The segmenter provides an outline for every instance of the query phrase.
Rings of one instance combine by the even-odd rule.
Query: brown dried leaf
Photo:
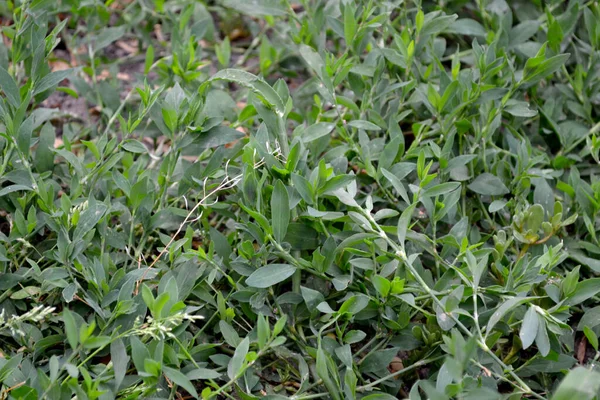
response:
[[[56,60],[54,61],[50,61],[49,64],[50,67],[52,72],[53,72],[70,69],[72,67],[66,61],[62,60]]]
[[[137,54],[138,52],[138,48],[136,45],[136,40],[131,40],[127,41],[123,40],[120,40],[116,42],[116,46],[122,49],[131,55],[133,54]]]
[[[585,361],[586,356],[587,342],[587,337],[583,336],[580,341],[577,347],[577,359],[579,363],[583,365]]]
[[[165,38],[163,34],[162,33],[162,28],[160,24],[155,24],[154,27],[154,32],[157,38],[160,42],[165,42]]]
[[[131,76],[128,73],[120,72],[116,74],[117,79],[125,81],[129,81],[131,80]]]
[[[398,357],[394,357],[390,363],[388,367],[389,371],[393,373],[401,370],[405,368],[404,367],[402,359]]]

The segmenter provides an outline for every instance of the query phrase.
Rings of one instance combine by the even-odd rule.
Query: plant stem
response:
[[[382,239],[386,241],[391,248],[395,250],[396,257],[405,264],[408,269],[422,288],[441,309],[445,309],[444,305],[437,297],[432,290],[419,274],[406,255],[405,251],[395,242],[391,240],[379,225],[367,211],[361,208],[364,215],[369,219],[371,223],[377,230]],[[545,399],[544,397],[537,394],[510,368],[499,359],[496,355],[487,345],[481,334],[478,334],[477,339],[478,346],[485,352],[513,378],[516,383],[512,382],[512,384],[522,390],[526,393],[539,399]],[[448,316],[453,319],[456,324],[463,333],[470,337],[474,337],[474,335],[453,313],[448,313]]]

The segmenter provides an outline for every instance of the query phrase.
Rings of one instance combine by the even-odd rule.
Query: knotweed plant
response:
[[[600,139],[600,8],[596,1],[481,0],[473,1],[369,0],[75,1],[11,0],[0,3],[0,399],[295,399],[374,400],[393,399],[595,399],[599,397],[600,256]]]

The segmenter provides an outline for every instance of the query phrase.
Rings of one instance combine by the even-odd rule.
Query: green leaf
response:
[[[336,384],[332,378],[327,364],[328,364],[327,356],[320,345],[317,351],[316,364],[316,368],[317,374],[323,381],[331,398],[337,400],[341,400],[341,396],[339,392],[338,388]]]
[[[172,135],[177,129],[178,125],[178,116],[177,111],[173,109],[168,107],[165,107],[161,109],[161,110],[163,121],[165,125],[169,130],[169,131]]]
[[[512,47],[525,42],[530,38],[539,30],[540,22],[536,20],[526,20],[513,27],[512,28],[509,33],[509,42]]]
[[[258,95],[268,106],[273,107],[279,117],[283,117],[285,113],[285,105],[277,92],[262,79],[252,74],[245,71],[233,69],[225,69],[212,76],[208,82],[219,80],[224,80],[234,82],[251,90]]]
[[[369,297],[362,295],[355,295],[346,300],[340,307],[338,311],[339,314],[348,314],[353,315],[363,310],[368,305],[369,301]]]
[[[260,268],[251,274],[246,280],[246,284],[249,286],[259,288],[267,288],[283,281],[293,275],[296,269],[295,267],[287,264],[270,264],[261,268]]]
[[[565,301],[564,304],[569,306],[573,306],[579,304],[595,295],[600,292],[600,278],[590,278],[577,283],[576,289],[573,292]]]
[[[304,177],[295,173],[291,173],[291,179],[295,189],[296,189],[304,201],[308,204],[313,204],[314,191],[313,187],[308,180]]]
[[[397,399],[397,397],[384,393],[374,393],[376,394],[371,394],[367,396],[362,398],[362,400],[393,400]]]
[[[7,70],[0,66],[0,87],[4,92],[7,98],[13,107],[18,108],[20,105],[21,100],[19,90],[13,77],[9,74]]]
[[[391,172],[385,169],[380,170],[382,173],[388,180],[401,197],[406,203],[410,204],[410,200],[408,196],[408,194],[405,188],[400,179],[399,179]]]
[[[396,357],[398,352],[398,348],[390,348],[388,349],[380,350],[372,352],[366,356],[360,366],[360,371],[364,373],[373,372],[375,373],[379,371],[387,371],[387,368],[392,361],[394,357]]]
[[[523,349],[527,349],[534,341],[537,335],[538,329],[538,317],[534,307],[529,307],[528,311],[527,311],[523,320],[519,334],[522,344]]]
[[[568,372],[567,376],[562,380],[551,400],[571,400],[575,399],[580,400],[591,400],[597,397],[600,387],[600,373],[580,366]]]
[[[125,26],[116,26],[102,29],[93,35],[88,35],[89,42],[95,42],[92,46],[94,52],[96,53],[100,50],[106,47],[115,41],[119,39],[125,34],[126,28]]]
[[[148,150],[145,145],[143,145],[140,141],[133,139],[126,139],[121,145],[121,147],[130,152],[135,153],[146,153],[149,151]]]
[[[390,291],[391,287],[391,282],[384,277],[377,275],[372,277],[372,281],[378,293],[383,297],[387,297]]]
[[[224,67],[228,67],[230,63],[231,53],[231,48],[229,36],[226,36],[221,44],[215,46],[215,51],[220,64]]]
[[[488,210],[490,213],[494,213],[504,208],[507,203],[507,201],[505,200],[495,200],[491,203],[490,204]]]
[[[154,47],[151,45],[149,45],[146,52],[144,68],[144,74],[147,76],[150,71],[154,62]]]
[[[38,172],[51,171],[54,167],[54,152],[50,149],[54,149],[55,135],[55,128],[49,123],[45,123],[41,129],[39,142],[35,152],[35,165]]]
[[[376,131],[381,130],[381,128],[373,123],[365,120],[353,120],[349,122],[348,121],[348,125],[355,128],[370,131]]]
[[[529,104],[526,102],[517,101],[509,100],[506,104],[504,110],[510,114],[517,117],[524,117],[529,118],[537,115],[537,111],[529,108]]]
[[[598,338],[594,331],[590,328],[586,326],[583,329],[584,334],[586,337],[588,341],[597,352],[598,350]]]
[[[265,346],[270,336],[270,330],[267,318],[263,314],[259,314],[257,321],[257,338],[259,346],[259,349],[263,349]]]
[[[353,40],[356,33],[357,25],[356,19],[354,13],[355,15],[355,9],[352,3],[346,3],[343,13],[344,15],[344,37],[346,41],[347,46],[352,46]]]
[[[95,143],[91,141],[88,141],[82,140],[82,142],[92,153],[96,159],[100,159],[101,157],[101,155]]]
[[[527,228],[532,230],[534,233],[538,231],[542,224],[544,220],[544,210],[542,206],[538,204],[534,204],[527,210],[528,214],[526,220],[526,224]]]
[[[75,320],[69,309],[65,308],[63,311],[63,319],[65,326],[65,333],[67,337],[68,342],[72,349],[76,348],[78,344],[79,334],[79,329]]]
[[[220,320],[219,323],[219,328],[223,337],[228,345],[235,348],[240,344],[241,340],[238,334],[230,324],[224,320]]]
[[[287,14],[285,8],[280,1],[276,0],[224,0],[223,5],[226,7],[232,8],[240,12],[248,15],[257,17],[264,16],[283,16]]]
[[[301,44],[299,50],[300,54],[311,69],[312,68],[317,75],[322,78],[324,64],[323,60],[320,55],[309,46],[305,45],[306,44]]]
[[[81,215],[78,222],[73,234],[73,238],[81,238],[92,229],[94,228],[99,221],[104,215],[108,207],[104,204],[89,200],[88,203],[88,207]]]
[[[303,143],[309,143],[322,137],[327,135],[335,128],[335,124],[331,123],[320,122],[312,125],[306,128],[302,136]]]
[[[118,338],[111,342],[110,348],[111,360],[113,364],[115,384],[115,389],[118,389],[123,381],[127,371],[127,367],[130,359],[127,354],[125,346],[122,339]]]
[[[447,182],[440,184],[436,185],[425,190],[422,195],[425,197],[434,197],[447,194],[448,193],[458,189],[462,185],[457,182]]]
[[[347,332],[345,336],[344,337],[344,342],[348,344],[352,344],[360,342],[366,337],[366,333],[362,331],[358,330],[354,330]]]
[[[246,356],[248,354],[249,346],[249,338],[245,337],[238,346],[228,364],[227,373],[230,379],[236,379],[242,368],[245,362]]]
[[[277,242],[282,243],[286,235],[290,218],[290,208],[288,194],[286,187],[283,184],[281,180],[278,180],[274,187],[271,202],[272,224],[274,237]]]
[[[187,378],[191,380],[207,380],[216,379],[220,378],[222,374],[219,372],[214,370],[203,368],[196,368],[186,373]]]
[[[226,126],[216,126],[205,132],[199,134],[194,138],[194,142],[199,144],[200,148],[211,148],[221,146],[226,144],[231,143],[245,136],[244,133]]]
[[[522,81],[530,86],[538,82],[557,71],[569,58],[571,54],[559,54],[544,61],[537,65],[531,72],[525,71]]]
[[[0,366],[0,381],[5,381],[15,370],[19,369],[23,356],[22,354],[16,354],[15,356],[11,357],[7,360],[3,356],[3,360]],[[51,367],[57,358],[55,357],[50,359],[50,363]],[[54,369],[58,369],[58,366],[56,362]],[[13,393],[11,389],[11,398]]]
[[[584,327],[593,328],[600,325],[600,306],[596,306],[587,310],[582,317],[578,323],[577,330],[583,330]]]
[[[315,290],[302,286],[300,288],[303,299],[306,305],[309,310],[313,310],[317,305],[324,301],[324,297],[322,293],[316,290]]]
[[[195,388],[187,377],[182,373],[178,370],[165,366],[161,367],[167,378],[168,378],[174,383],[182,387],[191,395],[195,398],[198,398],[198,394]]]
[[[509,193],[509,190],[499,178],[489,173],[483,173],[478,176],[472,183],[467,186],[474,192],[483,195],[497,196],[502,195]]]
[[[273,332],[272,333],[273,337],[274,337],[280,334],[283,330],[286,325],[287,319],[287,315],[285,314],[280,318],[279,318],[273,328]]]
[[[147,347],[142,343],[140,339],[135,336],[130,337],[130,341],[132,352],[132,359],[135,367],[137,371],[145,371],[144,365],[144,361],[148,358],[150,358],[150,354]]]
[[[16,300],[21,300],[25,299],[29,297],[36,296],[40,294],[40,288],[37,286],[25,286],[24,288],[13,293],[10,297],[11,299]]]
[[[344,380],[345,385],[344,390],[346,394],[346,398],[350,398],[352,399],[356,398],[356,392],[357,380],[358,382],[356,375],[352,369],[353,368],[347,368],[345,373]]]
[[[397,230],[398,241],[401,247],[404,248],[405,240],[410,223],[412,219],[412,216],[416,206],[416,203],[413,203],[403,211],[398,221]]]
[[[519,306],[528,302],[532,301],[536,297],[514,297],[507,300],[500,305],[494,312],[490,318],[487,325],[486,331],[486,335],[490,334],[494,326],[510,311]]]
[[[560,49],[560,45],[563,39],[564,35],[559,21],[555,19],[549,26],[547,36],[549,45],[554,51],[558,52]]]
[[[34,86],[34,90],[33,95],[36,95],[45,91],[57,85],[71,74],[73,70],[68,68],[67,70],[63,70],[52,72],[45,76],[38,82]]]
[[[550,351],[550,342],[548,334],[546,327],[546,322],[543,316],[537,314],[538,322],[538,329],[537,334],[535,340],[536,345],[541,355],[544,357],[548,355]]]
[[[474,36],[485,37],[487,33],[483,26],[478,22],[472,19],[468,18],[462,18],[464,19],[459,19],[453,22],[447,30],[449,32],[464,35]]]
[[[74,297],[77,292],[77,286],[73,283],[72,283],[63,288],[62,293],[63,298],[67,303],[71,302],[74,298]]]
[[[317,192],[319,196],[332,193],[341,188],[347,187],[350,182],[354,181],[356,177],[353,175],[339,175],[330,179],[319,187],[318,192]]]

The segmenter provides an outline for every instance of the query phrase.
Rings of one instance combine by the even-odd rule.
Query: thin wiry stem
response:
[[[393,249],[397,258],[404,263],[417,282],[427,294],[442,310],[445,309],[444,305],[433,292],[433,291],[416,270],[408,258],[403,248],[391,239],[373,218],[369,212],[361,208],[361,210],[375,228],[380,237],[387,242],[389,246]],[[526,393],[536,398],[545,400],[545,398],[535,392],[510,368],[500,359],[496,355],[487,345],[479,332],[476,337],[478,346],[485,352],[505,371],[512,377],[511,384]],[[470,337],[476,336],[453,314],[449,313],[449,317],[453,319],[456,324],[463,333]]]

